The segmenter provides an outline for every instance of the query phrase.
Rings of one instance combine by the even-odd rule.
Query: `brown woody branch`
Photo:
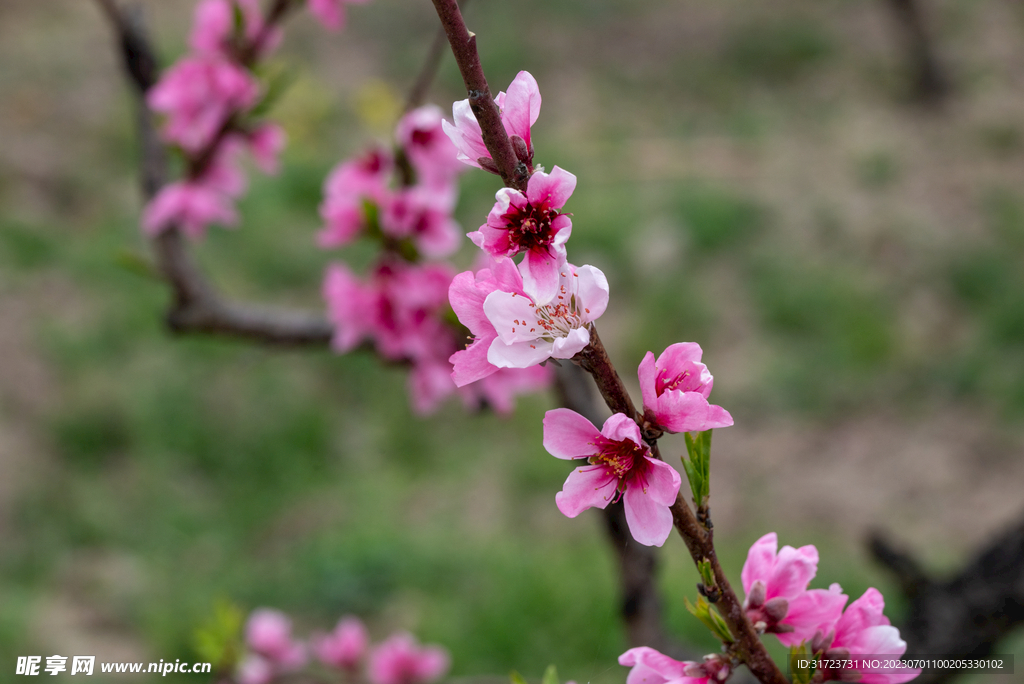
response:
[[[498,109],[490,95],[477,50],[475,37],[466,27],[456,0],[432,0],[448,36],[450,45],[463,77],[474,113],[481,128],[483,140],[507,186],[523,190],[529,173],[524,164],[519,164],[499,115]],[[785,684],[787,680],[772,660],[746,616],[738,599],[729,584],[714,552],[712,535],[700,525],[681,494],[672,509],[676,527],[687,546],[695,563],[706,560],[711,562],[721,593],[718,604],[736,642],[729,649],[746,664],[754,675],[764,684]],[[642,425],[642,420],[597,335],[596,328],[591,325],[592,344],[574,359],[593,376],[609,408],[614,412],[623,412]],[[656,440],[651,440],[656,455]]]
[[[494,162],[505,185],[525,192],[530,171],[524,163],[520,162],[506,133],[500,117],[500,111],[489,90],[476,46],[476,35],[468,31],[456,0],[433,0],[434,5],[443,26],[466,87],[470,106],[481,128],[483,140]]]

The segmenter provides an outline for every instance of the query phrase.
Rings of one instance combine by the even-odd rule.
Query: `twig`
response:
[[[489,90],[476,46],[476,36],[467,29],[456,0],[432,0],[445,31],[468,93],[470,106],[481,128],[483,141],[493,160],[505,185],[525,192],[530,171],[525,164],[519,161],[501,121],[499,109]]]

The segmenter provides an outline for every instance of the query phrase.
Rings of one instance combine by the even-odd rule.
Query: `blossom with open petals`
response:
[[[320,213],[326,224],[318,236],[318,243],[323,247],[339,247],[351,242],[366,225],[366,209],[363,203],[370,202],[379,205],[384,201],[388,193],[388,180],[394,164],[391,154],[382,148],[369,150],[361,156],[341,163],[331,172],[324,184],[324,200],[320,207]]]
[[[500,92],[494,99],[500,110],[502,123],[520,160],[532,169],[533,148],[530,135],[531,127],[537,120],[541,105],[541,98],[536,80],[527,71],[520,71],[506,91]],[[473,113],[468,99],[453,103],[453,123],[442,122],[443,129],[458,150],[457,158],[469,165],[482,169],[481,159],[493,166],[493,161],[483,141],[481,129]]]
[[[702,351],[697,343],[678,343],[669,346],[656,360],[652,352],[648,352],[639,366],[638,375],[647,419],[669,432],[690,432],[730,426],[734,423],[731,416],[724,408],[709,404],[707,399],[713,387],[713,377],[704,364],[700,362]]]
[[[447,672],[450,666],[450,658],[445,648],[430,645],[420,646],[412,635],[402,632],[392,635],[371,652],[367,675],[371,684],[426,684],[437,680]]]
[[[306,653],[304,645],[300,642],[293,640],[291,633],[291,620],[282,612],[266,608],[256,610],[252,613],[247,623],[245,632],[246,642],[250,649],[277,668],[283,671],[302,667],[306,661]]]
[[[569,409],[561,408],[546,412],[543,424],[544,428],[543,445],[556,458],[571,459],[587,458],[588,464],[574,469],[555,499],[560,511],[568,517],[575,517],[590,507],[604,508],[620,495],[623,499],[626,519],[633,538],[640,544],[661,546],[670,534],[674,520],[669,507],[675,502],[681,483],[680,475],[669,465],[651,457],[651,451],[643,441],[638,425],[625,414],[618,413],[608,418],[600,431],[586,418]]]
[[[571,232],[571,221],[568,215],[560,211],[576,187],[576,176],[555,165],[550,174],[538,171],[529,178],[526,194],[511,188],[503,188],[496,193],[496,202],[483,226],[468,235],[475,244],[493,257],[512,257],[520,253],[525,253],[520,269],[525,286],[544,301],[553,297],[558,287],[560,270],[566,261],[566,244]]]
[[[706,656],[703,663],[688,661],[679,661],[664,655],[651,647],[635,647],[622,654],[618,660],[620,665],[632,668],[628,674],[626,684],[664,684],[668,682],[675,684],[707,684],[711,681],[725,681],[731,673],[731,667],[727,661],[716,654]]]
[[[523,292],[496,290],[487,295],[483,303],[483,312],[497,334],[488,348],[486,361],[499,368],[525,368],[542,362],[549,358],[568,359],[590,345],[590,324],[604,313],[609,297],[609,286],[603,272],[593,266],[585,265],[578,268],[566,262],[559,270],[559,283],[554,295],[549,297],[526,285],[520,276]]]
[[[359,670],[366,655],[369,644],[369,637],[365,626],[358,618],[349,615],[342,618],[338,623],[333,632],[326,635],[317,635],[312,641],[313,649],[319,661],[328,666],[354,672]]]
[[[837,621],[823,624],[811,643],[812,652],[825,654],[826,659],[835,660],[845,659],[851,656],[875,658],[885,656],[884,660],[896,660],[905,653],[908,644],[900,638],[899,630],[883,615],[884,598],[876,588],[869,588],[862,596],[851,603]],[[902,667],[874,669],[859,672],[839,669],[820,669],[824,681],[837,680],[867,684],[901,684],[917,677],[921,669]]]
[[[161,132],[166,141],[178,145],[189,154],[197,154],[210,144],[227,121],[237,113],[246,111],[255,104],[259,95],[259,84],[248,71],[226,59],[202,56],[182,59],[164,73],[159,82],[148,92],[147,101],[150,108],[167,116],[166,122]]]
[[[773,532],[763,536],[752,545],[740,575],[746,596],[744,607],[748,617],[758,631],[774,633],[785,646],[793,646],[814,637],[822,625],[838,619],[848,598],[835,583],[827,590],[808,590],[807,586],[817,573],[818,553],[813,544],[796,549],[788,545],[778,550],[777,535]]]
[[[434,187],[443,187],[451,184],[454,178],[466,168],[457,158],[457,150],[443,129],[443,116],[440,108],[435,105],[424,105],[405,114],[396,125],[395,138],[416,173],[418,184]]]

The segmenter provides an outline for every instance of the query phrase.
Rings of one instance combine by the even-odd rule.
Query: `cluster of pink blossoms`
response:
[[[846,606],[848,599],[838,584],[832,584],[827,590],[806,588],[817,572],[818,552],[811,544],[797,549],[786,545],[779,551],[776,533],[769,533],[756,541],[749,551],[741,576],[746,596],[743,606],[757,633],[774,633],[783,645],[791,647],[805,644],[811,654],[821,655],[833,662],[859,657],[876,657],[897,658],[905,653],[907,645],[883,613],[884,601],[878,589],[870,588],[858,599]],[[620,664],[632,668],[626,684],[705,684],[726,679],[730,673],[729,660],[717,655],[707,656],[703,663],[674,660],[649,647],[632,648],[619,658]],[[896,667],[862,672],[853,670],[819,669],[815,681],[824,682],[833,680],[869,684],[901,684],[917,677],[921,670],[907,667]]]
[[[161,133],[163,141],[178,148],[186,158],[188,169],[185,179],[165,186],[144,209],[141,226],[151,236],[176,225],[190,237],[201,237],[209,225],[233,226],[239,222],[235,202],[246,191],[246,178],[238,163],[246,151],[263,173],[276,174],[280,154],[287,140],[280,125],[256,120],[250,113],[265,93],[252,70],[253,61],[270,55],[281,42],[282,32],[265,18],[257,0],[201,0],[196,7],[189,42],[190,52],[167,70],[147,95],[149,108],[165,117]],[[309,0],[309,10],[330,29],[342,27],[345,4],[362,3],[368,0]]]
[[[549,174],[533,166],[531,127],[539,116],[541,97],[534,77],[521,71],[507,90],[495,99],[518,160],[531,170],[525,193],[508,187],[499,190],[486,222],[468,236],[491,260],[482,268],[457,275],[448,294],[454,311],[473,336],[471,344],[452,356],[455,383],[461,386],[510,368],[528,369],[551,359],[572,359],[591,343],[591,324],[606,311],[610,290],[604,274],[594,266],[575,266],[567,260],[567,244],[572,228],[570,216],[562,211],[575,188],[577,177],[555,165]],[[672,528],[671,506],[675,501],[682,481],[676,470],[653,457],[632,416],[612,415],[600,431],[582,416],[566,408],[549,411],[544,422],[544,446],[554,456],[567,459],[587,458],[590,465],[573,470],[556,499],[559,510],[571,518],[592,507],[603,508],[621,495],[632,536],[643,545],[663,545]],[[713,383],[697,344],[683,343],[670,346],[657,360],[649,352],[639,367],[647,423],[667,432],[701,431],[733,424],[728,411],[707,402]],[[482,141],[481,131],[466,100],[453,105],[455,123],[444,126],[464,163],[494,171],[494,163]],[[522,254],[518,266],[512,259]]]
[[[382,252],[365,279],[358,278],[344,263],[334,263],[328,269],[322,290],[335,328],[334,350],[345,353],[368,341],[382,358],[410,364],[409,391],[414,409],[421,414],[431,412],[445,398],[458,391],[469,407],[485,402],[499,412],[511,411],[516,395],[546,388],[550,381],[550,370],[542,367],[510,368],[476,379],[471,385],[453,382],[451,357],[459,348],[464,331],[451,322],[448,295],[456,270],[446,262],[420,262],[420,256],[441,260],[457,250],[462,236],[452,215],[458,199],[457,175],[465,168],[456,158],[456,150],[442,130],[443,120],[439,107],[424,106],[405,114],[396,127],[397,153],[377,147],[339,165],[326,179],[321,214],[326,225],[317,238],[322,248],[341,248],[363,235],[381,241]]]
[[[278,610],[260,609],[252,613],[246,626],[245,637],[248,653],[239,664],[235,679],[238,684],[270,684],[275,678],[299,671],[309,664],[311,654],[320,665],[329,670],[344,673],[356,681],[363,675],[369,684],[430,684],[446,674],[450,666],[450,657],[444,648],[437,646],[420,646],[413,636],[405,632],[396,632],[376,646],[371,646],[367,629],[357,617],[344,616],[330,634],[314,633],[308,643],[293,639],[291,620]]]

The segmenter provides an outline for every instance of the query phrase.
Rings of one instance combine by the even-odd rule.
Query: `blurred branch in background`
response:
[[[910,84],[910,94],[913,100],[925,105],[938,106],[947,98],[951,91],[950,79],[937,51],[923,4],[923,0],[886,0],[901,36],[906,57]]]
[[[271,344],[296,345],[327,345],[334,331],[327,320],[314,314],[260,307],[229,301],[222,297],[202,273],[180,232],[172,229],[163,232],[153,240],[159,270],[173,290],[174,299],[166,317],[169,328],[175,332],[220,334]],[[97,0],[118,33],[124,67],[137,96],[143,192],[146,199],[151,199],[168,180],[166,152],[153,124],[152,114],[146,104],[145,94],[157,79],[157,60],[138,8],[122,10],[111,0]]]
[[[908,653],[918,655],[955,655],[965,657],[984,658],[993,653],[1003,638],[1024,622],[1024,515],[1015,525],[984,548],[954,577],[941,581],[930,578],[914,558],[894,546],[878,532],[869,539],[871,554],[896,576],[909,602],[909,616],[899,630],[908,645]],[[957,670],[923,674],[917,681],[923,684],[942,684],[959,676]]]

